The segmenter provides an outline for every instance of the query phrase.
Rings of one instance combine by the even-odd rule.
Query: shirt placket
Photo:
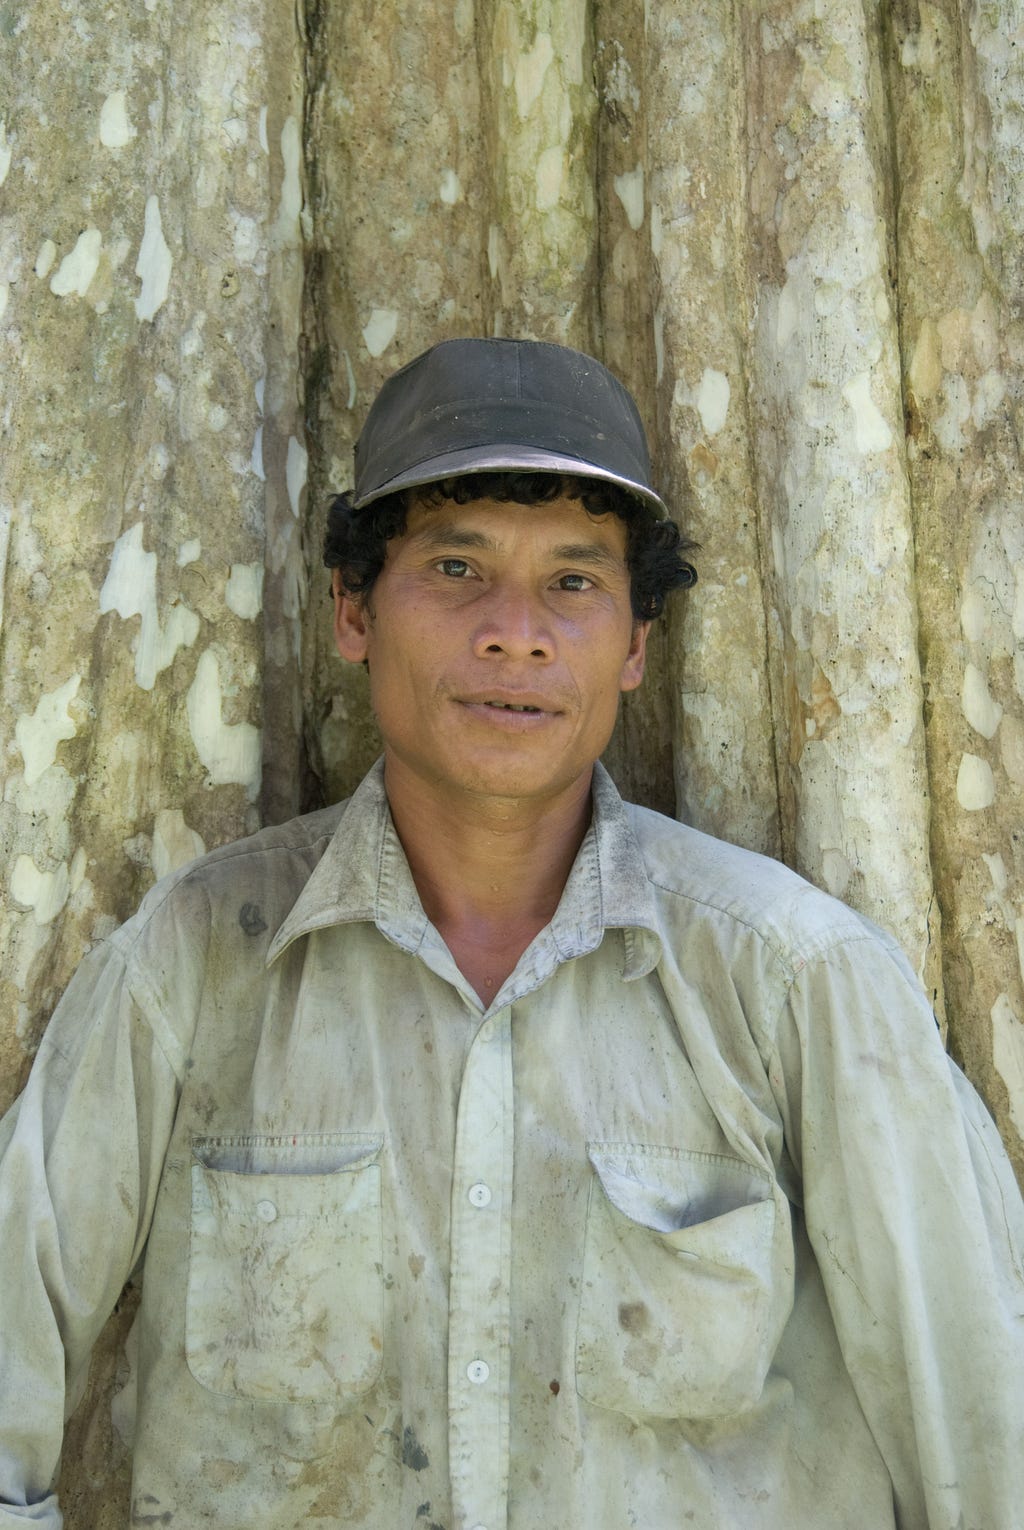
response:
[[[511,1209],[513,1162],[513,1093],[510,1006],[483,1021],[474,1039],[463,1075],[457,1118],[451,1223],[451,1269],[448,1383],[450,1460],[455,1530],[506,1530],[509,1459],[509,1430]]]

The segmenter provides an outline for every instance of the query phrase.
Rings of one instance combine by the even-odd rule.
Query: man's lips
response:
[[[550,698],[537,693],[499,690],[461,696],[454,698],[463,706],[525,716],[540,715],[557,715],[562,709],[555,705]]]

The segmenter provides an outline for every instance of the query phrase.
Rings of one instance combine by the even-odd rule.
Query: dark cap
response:
[[[597,359],[552,343],[522,340],[470,338],[441,341],[386,380],[371,408],[356,446],[353,503],[356,509],[397,490],[482,471],[526,471],[564,473],[608,481],[644,499],[663,515],[666,507],[650,484],[650,461],[644,430],[633,397]]]

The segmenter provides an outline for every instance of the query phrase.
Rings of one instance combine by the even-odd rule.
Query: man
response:
[[[27,1090],[0,1132],[0,1524],[61,1523],[51,1489],[65,1412],[81,1383],[91,1345],[128,1275],[141,1261],[133,1524],[535,1530],[537,1526],[717,1530],[1013,1530],[1024,1503],[1022,1206],[992,1124],[941,1048],[923,996],[893,941],[780,866],[623,803],[596,761],[611,732],[619,693],[641,683],[647,630],[668,590],[693,578],[651,483],[642,429],[628,394],[590,357],[535,342],[468,340],[438,345],[385,384],[357,446],[355,492],[336,501],[327,543],[341,655],[367,667],[385,755],[348,803],[220,850],[154,888],[137,916],[84,964],[52,1022]]]

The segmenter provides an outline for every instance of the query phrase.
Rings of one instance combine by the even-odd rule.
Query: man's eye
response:
[[[465,578],[470,572],[470,567],[466,561],[458,558],[446,558],[439,561],[436,566],[443,574],[450,578],[459,579]]]
[[[581,592],[591,587],[591,582],[587,577],[577,573],[571,573],[560,576],[558,583],[561,588],[573,592]]]

